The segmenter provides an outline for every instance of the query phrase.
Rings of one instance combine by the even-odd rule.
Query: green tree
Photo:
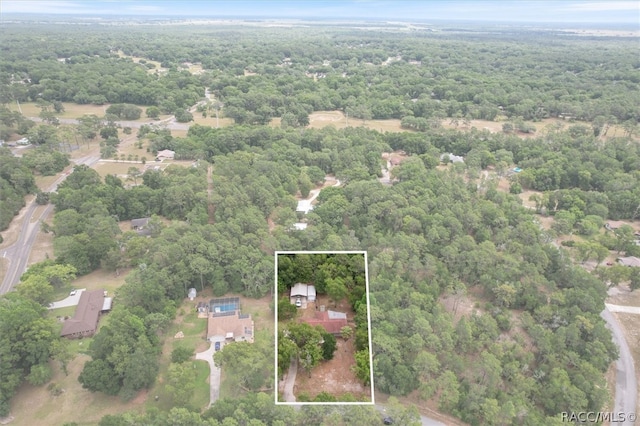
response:
[[[168,368],[165,388],[172,396],[174,406],[179,407],[187,406],[192,396],[195,388],[196,371],[192,362],[174,363],[172,362]]]
[[[190,360],[193,355],[193,350],[183,346],[178,346],[172,351],[171,356],[171,361],[174,363],[182,363]]]
[[[326,290],[327,294],[331,299],[336,307],[337,303],[345,298],[347,294],[347,289],[343,279],[337,277],[335,278],[328,278],[326,281]]]
[[[334,353],[337,348],[337,342],[335,337],[331,334],[326,332],[322,334],[322,356],[324,360],[329,360],[333,359]]]
[[[48,364],[38,364],[31,366],[30,372],[26,378],[31,385],[38,386],[42,385],[50,381],[52,374],[51,369]]]

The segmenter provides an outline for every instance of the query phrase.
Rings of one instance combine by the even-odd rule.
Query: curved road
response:
[[[637,394],[637,384],[633,358],[621,327],[616,319],[612,314],[607,306],[600,315],[607,323],[608,328],[611,330],[613,339],[619,349],[619,358],[616,362],[616,389],[613,413],[623,413],[627,416],[636,412]],[[611,423],[617,426],[633,426],[635,423],[626,418],[624,422]]]

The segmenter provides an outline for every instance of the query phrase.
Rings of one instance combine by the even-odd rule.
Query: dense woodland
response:
[[[563,411],[600,411],[610,399],[603,375],[618,354],[601,317],[609,276],[589,273],[573,263],[568,251],[549,244],[557,234],[583,233],[601,246],[629,254],[638,252],[625,233],[595,238],[604,220],[640,218],[640,150],[637,140],[640,86],[637,38],[578,37],[554,32],[518,32],[513,30],[385,32],[324,27],[293,29],[132,26],[125,31],[104,25],[7,25],[1,27],[0,92],[4,104],[26,101],[135,104],[177,114],[203,98],[206,86],[216,98],[204,110],[233,118],[237,125],[218,129],[194,124],[182,139],[150,126],[138,135],[154,150],[174,149],[177,158],[199,160],[196,166],[145,172],[131,189],[114,175],[102,179],[92,169],[79,165],[50,198],[56,209],[53,227],[56,264],[82,275],[101,267],[114,271],[133,269],[116,295],[116,307],[91,344],[91,358],[79,378],[87,389],[129,398],[155,381],[160,344],[188,287],[211,288],[216,296],[236,291],[257,298],[273,292],[275,250],[367,250],[369,258],[374,383],[377,391],[434,401],[441,411],[473,424],[555,424]],[[0,416],[9,412],[9,400],[22,379],[46,384],[43,364],[50,358],[66,360],[44,310],[58,281],[24,276],[17,292],[0,298],[1,382],[3,387]],[[345,413],[314,414],[318,406],[297,411],[272,406],[273,397],[251,393],[272,385],[273,350],[266,345],[237,349],[265,369],[242,382],[246,392],[236,400],[220,400],[207,412],[178,403],[172,412],[107,416],[100,424],[241,424],[302,424],[337,424],[336,417],[366,419],[376,412],[344,407]],[[55,148],[55,121],[35,127],[3,108],[2,131],[29,136],[39,148],[21,159],[1,150],[0,185],[4,227],[34,189],[33,172],[45,174],[37,157]],[[322,190],[305,231],[294,231],[296,194],[305,195],[328,174],[335,175],[344,185]],[[309,112],[338,109],[358,119],[345,130],[306,128]],[[442,121],[480,119],[505,121],[504,133],[442,128]],[[403,149],[410,157],[392,170],[393,186],[380,184],[381,153]],[[359,126],[371,118],[402,118],[407,133],[382,133]],[[512,177],[510,193],[499,191],[494,181],[479,179],[482,168],[504,174],[516,164],[524,170]],[[152,215],[151,238],[120,231],[117,221]],[[550,126],[523,140],[523,120],[565,116],[566,126]],[[449,313],[440,301],[444,296],[462,301],[471,295],[476,304],[468,312]],[[77,133],[95,138],[114,117],[80,122]],[[525,208],[516,194],[523,189],[543,190],[534,210]],[[442,152],[465,156],[465,163],[437,169]],[[545,232],[535,220],[536,212],[558,217],[555,228]],[[242,372],[250,367],[229,354],[216,361]],[[176,362],[172,372],[177,390],[189,377]],[[183,62],[200,63],[205,72],[195,76],[181,67]],[[623,137],[605,137],[616,123],[624,129]],[[34,332],[40,337],[36,351],[26,346]],[[283,119],[281,128],[265,126],[274,116]],[[134,110],[118,107],[110,112],[123,117]],[[207,196],[207,169],[211,169],[212,192]],[[147,59],[141,65],[117,52]]]

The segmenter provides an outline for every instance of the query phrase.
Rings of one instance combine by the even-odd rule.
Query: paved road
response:
[[[219,398],[220,391],[221,369],[214,364],[213,357],[215,352],[214,345],[213,341],[210,346],[206,351],[198,353],[195,355],[196,360],[201,360],[205,361],[209,363],[210,371],[210,400],[209,407]]]
[[[608,327],[612,332],[613,339],[619,349],[619,358],[616,362],[616,385],[615,398],[613,412],[627,414],[636,413],[637,393],[637,384],[633,359],[625,338],[624,334],[618,322],[607,307],[600,315],[607,323]],[[616,426],[631,426],[636,424],[625,418],[626,422],[612,423]]]
[[[0,294],[4,294],[12,290],[15,285],[19,282],[20,277],[25,271],[32,247],[40,228],[40,222],[46,219],[49,214],[53,211],[54,206],[50,204],[41,212],[39,216],[33,217],[38,206],[34,200],[27,205],[18,239],[14,244],[0,252],[0,256],[8,260],[7,271],[0,286]],[[99,160],[99,156],[89,155],[76,160],[75,164],[85,164],[91,167]],[[45,192],[55,192],[59,184],[65,180],[68,174],[64,172]]]
[[[640,314],[640,307],[618,305],[608,304],[604,303],[608,311],[611,312],[627,313],[634,314]]]

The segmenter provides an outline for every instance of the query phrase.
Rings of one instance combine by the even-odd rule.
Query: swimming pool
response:
[[[218,305],[214,306],[214,312],[223,312],[234,311],[238,309],[238,305],[234,303],[230,304]]]

